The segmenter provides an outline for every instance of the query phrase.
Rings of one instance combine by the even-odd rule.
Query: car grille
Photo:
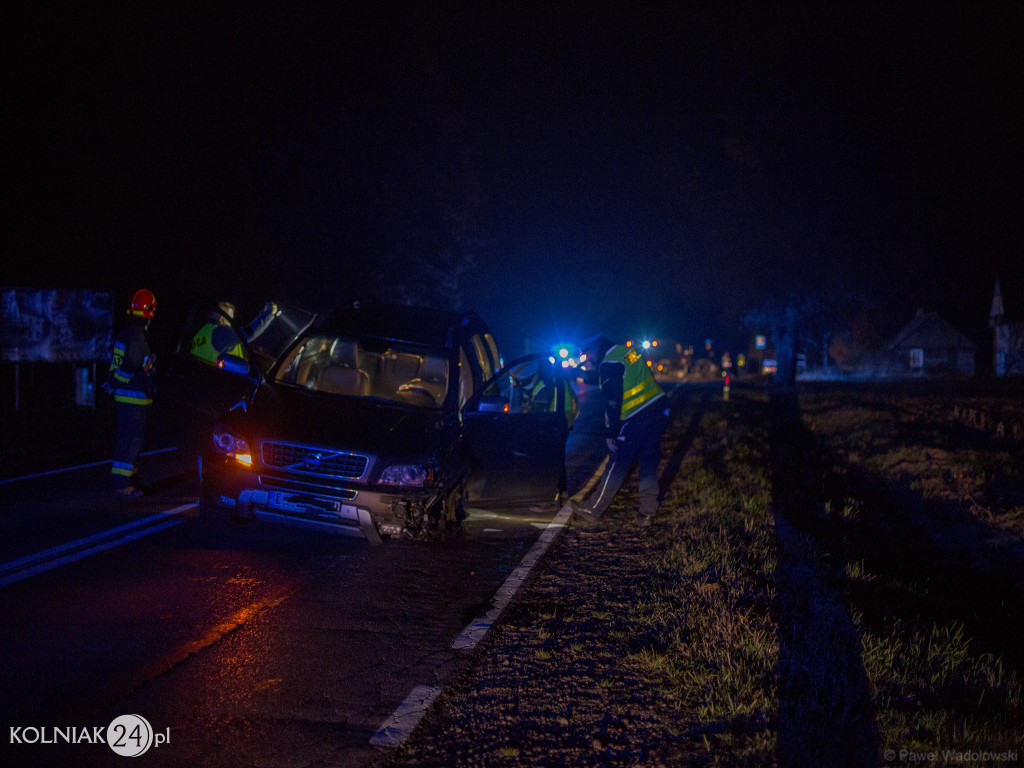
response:
[[[345,500],[354,500],[358,494],[355,490],[333,485],[318,484],[310,481],[302,481],[291,478],[266,474],[262,474],[257,477],[260,486],[276,490],[282,490],[325,495]]]
[[[365,474],[368,463],[368,456],[315,447],[268,441],[264,441],[261,446],[262,461],[265,466],[287,471],[319,476],[353,479],[359,479]]]

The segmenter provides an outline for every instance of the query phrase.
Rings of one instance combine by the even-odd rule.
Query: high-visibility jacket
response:
[[[218,323],[210,322],[200,328],[191,341],[190,348],[191,354],[209,364],[214,365],[224,356],[230,356],[244,358],[245,354],[237,335],[230,326]]]
[[[571,428],[579,413],[579,403],[577,395],[568,382],[560,384],[564,389],[565,397],[564,412],[568,428]]]
[[[530,398],[535,402],[539,400],[546,401],[546,409],[551,412],[557,412],[560,402],[562,407],[567,424],[571,428],[579,413],[579,401],[569,382],[557,377],[552,382],[542,379],[535,384]],[[542,391],[552,386],[553,391],[542,397]],[[559,388],[561,392],[561,399],[559,395]]]
[[[116,402],[138,405],[150,405],[152,401],[152,357],[145,331],[146,320],[131,318],[116,336],[108,369],[107,382]]]
[[[637,414],[665,395],[664,391],[655,379],[643,355],[632,348],[624,345],[616,345],[606,353],[599,367],[599,373],[602,383],[602,389],[608,402],[606,417],[609,436],[613,437],[618,434],[621,423]]]

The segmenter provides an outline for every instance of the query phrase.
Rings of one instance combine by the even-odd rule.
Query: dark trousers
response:
[[[617,442],[617,450],[609,453],[609,462],[599,483],[587,501],[586,506],[594,516],[600,516],[610,505],[633,465],[634,461],[638,462],[640,502],[639,513],[643,516],[652,516],[657,510],[659,503],[658,469],[661,457],[660,448],[661,437],[667,422],[665,411],[668,402],[662,399],[623,422]]]
[[[115,489],[133,486],[138,470],[137,461],[143,445],[149,406],[117,402],[116,406],[117,416],[117,432],[111,476],[111,486]]]

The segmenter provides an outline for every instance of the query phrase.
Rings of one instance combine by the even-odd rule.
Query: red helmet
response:
[[[157,303],[154,294],[149,289],[140,289],[134,294],[128,314],[146,319],[150,319],[154,316]]]

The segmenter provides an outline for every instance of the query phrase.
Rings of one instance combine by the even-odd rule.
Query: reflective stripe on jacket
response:
[[[113,345],[107,380],[112,390],[115,402],[149,406],[152,402],[152,387],[150,369],[150,352],[144,326],[132,318],[118,334]]]
[[[624,368],[622,382],[622,399],[619,419],[624,421],[664,395],[664,391],[654,378],[643,355],[630,347],[618,345],[608,351],[602,361],[602,366],[608,364],[621,363]]]

